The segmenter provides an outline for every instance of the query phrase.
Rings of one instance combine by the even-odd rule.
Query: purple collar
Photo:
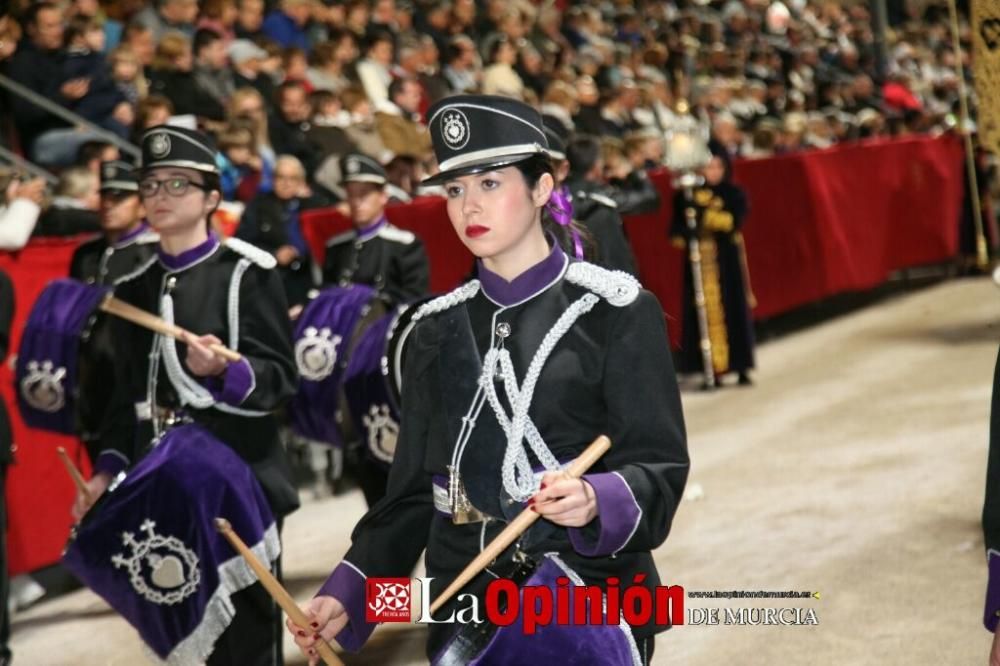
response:
[[[543,260],[523,272],[510,282],[485,267],[481,260],[477,260],[477,273],[484,293],[489,299],[502,306],[509,306],[523,302],[544,291],[555,282],[564,270],[568,262],[564,253],[557,243],[553,243],[549,255]]]
[[[130,244],[141,235],[149,230],[149,225],[143,220],[137,227],[136,229],[121,236],[113,245],[117,250]]]
[[[158,247],[158,251],[159,260],[169,271],[173,272],[186,269],[202,260],[211,254],[219,247],[220,243],[218,238],[214,232],[211,232],[207,240],[193,248],[182,252],[176,256],[167,254],[163,249],[162,245]]]
[[[388,223],[387,219],[384,214],[376,222],[362,229],[358,230],[357,235],[357,240],[363,242],[369,240],[378,234],[381,229]]]

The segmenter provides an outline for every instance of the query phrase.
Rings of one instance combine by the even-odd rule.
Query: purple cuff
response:
[[[570,542],[579,554],[591,557],[599,557],[611,555],[622,549],[631,538],[637,528],[642,512],[630,488],[620,474],[611,472],[584,475],[583,478],[594,488],[599,516],[587,526],[580,528],[568,528]],[[594,524],[598,529],[596,542],[588,533]]]
[[[203,383],[216,401],[225,403],[234,406],[240,405],[252,392],[255,387],[255,377],[252,368],[245,357],[238,362],[228,364],[222,378],[214,377],[204,378]]]
[[[122,454],[114,450],[105,450],[99,454],[96,461],[93,466],[93,472],[95,475],[101,473],[107,473],[113,478],[128,467],[128,462]]]
[[[365,622],[366,578],[356,567],[345,560],[338,565],[315,596],[331,596],[339,600],[344,607],[348,617],[348,623],[335,638],[338,644],[350,652],[358,652],[378,624]]]
[[[991,549],[987,553],[988,561],[988,581],[986,595],[984,614],[984,625],[990,632],[995,632],[1000,618],[1000,553]]]

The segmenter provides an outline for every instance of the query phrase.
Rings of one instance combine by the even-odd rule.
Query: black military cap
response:
[[[532,107],[520,101],[505,97],[488,95],[457,95],[440,100],[428,110],[429,126],[440,172],[422,182],[426,184],[437,184],[456,176],[512,164],[537,154],[548,155],[548,145],[540,114]]]
[[[138,181],[137,174],[132,165],[125,162],[116,160],[102,162],[100,166],[100,191],[119,191],[138,192]]]
[[[563,139],[556,130],[551,127],[548,122],[545,122],[544,131],[548,144],[550,157],[555,160],[562,161],[566,161],[566,147]]]
[[[142,137],[142,171],[158,167],[180,167],[218,174],[215,146],[211,139],[201,132],[174,126],[160,125],[148,129]]]
[[[387,183],[387,175],[383,167],[373,158],[361,153],[349,153],[341,158],[340,167],[343,183],[354,182],[360,182],[371,183],[382,186]]]

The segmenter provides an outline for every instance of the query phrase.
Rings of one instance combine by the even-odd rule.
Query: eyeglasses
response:
[[[139,184],[139,191],[142,197],[147,198],[152,198],[159,192],[162,184],[167,195],[174,197],[180,197],[187,193],[189,187],[193,186],[204,191],[208,189],[204,184],[195,182],[183,177],[175,177],[162,180],[148,179],[142,180]]]

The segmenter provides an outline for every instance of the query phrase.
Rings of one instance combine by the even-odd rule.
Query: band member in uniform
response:
[[[8,666],[12,661],[12,654],[8,644],[10,639],[9,596],[9,578],[7,548],[7,508],[5,491],[8,466],[13,462],[13,435],[5,401],[0,396],[0,666]],[[5,361],[8,353],[15,306],[14,301],[15,293],[12,281],[5,271],[0,270],[0,363]]]
[[[70,277],[90,284],[111,285],[116,279],[133,271],[146,261],[154,254],[158,237],[144,220],[145,212],[139,197],[137,177],[134,169],[130,164],[120,161],[111,161],[100,164],[100,219],[102,235],[81,245],[74,253],[70,269]]]
[[[585,582],[606,589],[609,576],[630,581],[639,573],[651,589],[660,579],[650,552],[665,540],[682,495],[689,467],[684,424],[663,314],[657,299],[632,277],[569,258],[546,231],[549,199],[555,186],[539,112],[518,100],[484,95],[461,95],[443,99],[428,110],[429,125],[441,171],[429,181],[445,185],[449,218],[461,241],[477,256],[477,278],[421,306],[410,334],[402,384],[401,427],[386,496],[355,527],[349,552],[305,609],[315,624],[305,628],[286,623],[300,648],[316,663],[315,640],[334,638],[348,650],[359,650],[376,626],[365,619],[365,584],[367,577],[408,576],[423,550],[433,599],[513,518],[529,505],[543,517],[462,592],[481,596],[491,576],[509,577],[517,560],[557,560]],[[602,433],[609,435],[613,446],[583,479],[569,479],[560,469]],[[648,664],[654,634],[667,628],[651,622],[642,626],[616,626],[638,661]],[[449,650],[458,624],[430,624],[427,656]],[[440,612],[445,618],[457,607],[454,597]]]
[[[194,420],[234,450],[251,466],[278,522],[298,506],[298,497],[272,412],[295,393],[297,380],[285,294],[271,254],[235,238],[222,241],[210,230],[208,219],[222,198],[214,148],[202,133],[180,128],[159,125],[143,134],[139,192],[151,226],[161,235],[155,256],[117,282],[115,296],[200,335],[178,342],[121,319],[108,318],[116,351],[114,392],[101,434],[102,446],[89,487],[92,498],[104,493],[113,477],[137,460],[157,437],[172,425]],[[270,665],[282,663],[279,612],[260,582],[233,595],[235,616],[216,644],[208,665]],[[228,363],[208,346],[223,343],[243,355],[240,362]],[[90,507],[81,494],[73,509],[78,518]]]
[[[618,205],[610,195],[608,189],[601,184],[603,165],[600,154],[600,144],[593,137],[581,136],[571,141],[566,148],[566,156],[569,166],[569,172],[565,184],[570,194],[574,219],[592,236],[596,251],[595,263],[613,270],[621,270],[633,275],[637,275],[636,263],[625,234],[621,216],[618,211]]]
[[[139,197],[137,175],[132,165],[121,161],[111,161],[100,164],[100,219],[102,235],[81,245],[74,253],[70,268],[70,277],[91,284],[111,286],[119,278],[132,272],[148,261],[155,253],[159,237],[144,220],[145,212]],[[98,385],[112,375],[115,346],[108,336],[109,326],[95,327],[84,343],[81,354],[87,360],[82,364],[77,414],[79,435],[94,463],[101,449],[98,432],[111,394]]]
[[[340,166],[354,229],[335,236],[328,241],[323,273],[324,284],[342,284],[355,283],[373,286],[392,305],[413,301],[427,295],[429,288],[429,263],[422,241],[411,232],[399,229],[388,222],[384,212],[388,199],[385,189],[387,180],[385,171],[379,163],[366,155],[355,153],[342,158]]]
[[[749,372],[754,366],[754,333],[752,324],[749,283],[741,230],[749,208],[744,191],[731,180],[728,157],[713,149],[713,155],[708,165],[703,169],[704,185],[693,190],[693,202],[688,202],[684,190],[675,192],[670,236],[676,246],[685,247],[692,235],[686,224],[685,209],[692,204],[695,208],[709,341],[716,384],[720,385],[724,374],[738,372],[739,385],[751,385]],[[684,310],[681,352],[678,371],[688,373],[704,372],[704,365],[692,275],[691,262],[687,259],[685,271]]]

